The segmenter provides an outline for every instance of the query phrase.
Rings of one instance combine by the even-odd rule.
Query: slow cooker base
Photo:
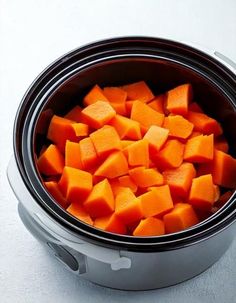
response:
[[[130,269],[122,269],[118,271],[113,271],[109,265],[83,255],[60,242],[34,220],[32,215],[24,207],[21,203],[18,203],[18,211],[22,222],[29,231],[38,241],[44,245],[48,252],[68,269],[75,274],[98,285],[121,290],[151,290],[175,285],[190,279],[202,273],[214,264],[226,251],[233,240],[233,231],[230,227],[231,232],[227,231],[227,235],[223,232],[217,235],[219,239],[213,239],[210,244],[207,242],[199,243],[198,248],[190,246],[184,248],[180,251],[174,250],[166,252],[146,253],[139,253],[128,251],[121,253],[131,259],[132,264]]]

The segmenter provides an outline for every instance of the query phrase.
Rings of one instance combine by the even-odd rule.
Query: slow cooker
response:
[[[18,211],[21,219],[26,227],[52,254],[56,258],[75,274],[98,284],[116,289],[137,290],[155,289],[175,284],[195,276],[204,271],[219,259],[228,248],[234,238],[236,230],[236,197],[235,192],[226,204],[212,216],[191,228],[177,233],[154,237],[132,237],[105,232],[81,222],[61,208],[45,189],[35,164],[41,142],[45,139],[47,125],[52,113],[63,114],[75,105],[81,103],[81,97],[95,84],[106,86],[145,80],[156,94],[162,93],[173,87],[183,83],[192,83],[196,100],[209,115],[220,121],[229,144],[231,154],[236,157],[236,89],[235,62],[216,52],[204,51],[186,44],[158,38],[140,37],[120,37],[96,42],[71,51],[54,62],[35,79],[25,94],[16,115],[13,136],[14,155],[10,161],[7,172],[9,181],[18,201]]]

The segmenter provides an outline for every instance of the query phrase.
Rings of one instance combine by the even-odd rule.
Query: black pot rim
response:
[[[25,94],[20,105],[15,119],[13,140],[14,152],[18,168],[22,178],[28,190],[34,198],[37,203],[52,217],[59,223],[70,230],[76,233],[81,237],[91,242],[101,245],[124,249],[139,250],[165,250],[174,249],[180,245],[184,246],[192,244],[201,239],[209,237],[220,231],[223,226],[229,225],[236,219],[236,215],[231,209],[231,205],[234,198],[231,198],[230,207],[226,207],[223,216],[220,212],[204,225],[200,224],[192,228],[173,234],[155,237],[141,237],[123,236],[102,231],[81,222],[66,212],[55,202],[42,185],[35,169],[32,149],[33,133],[29,128],[31,123],[35,108],[29,110],[25,120],[21,146],[23,158],[22,160],[19,155],[19,147],[17,143],[17,131],[21,120],[25,105],[40,98],[36,93],[42,93],[40,87],[42,88],[43,84],[48,85],[47,81],[51,81],[52,74],[58,69],[61,73],[68,68],[69,64],[78,53],[82,54],[88,52],[88,55],[93,55],[96,48],[100,49],[103,47],[113,48],[114,44],[119,44],[121,40],[124,43],[149,43],[154,45],[159,43],[159,47],[165,45],[170,45],[180,49],[182,48],[191,53],[202,57],[217,66],[220,71],[226,74],[232,83],[235,83],[235,75],[223,65],[214,59],[198,50],[178,42],[158,38],[144,37],[117,37],[119,38],[108,39],[89,44],[78,48],[66,54],[55,61],[44,70],[35,80]],[[59,82],[63,82],[64,78],[60,74]],[[229,91],[231,86],[228,85]],[[235,108],[235,103],[233,102]]]

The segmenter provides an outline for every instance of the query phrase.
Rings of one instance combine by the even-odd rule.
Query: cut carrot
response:
[[[164,114],[162,114],[156,111],[151,108],[146,104],[140,101],[135,101],[133,104],[131,112],[131,119],[136,121],[140,123],[143,130],[145,132],[147,131],[149,127],[153,125],[162,126],[164,119]]]
[[[90,225],[93,225],[93,222],[91,218],[87,212],[85,211],[84,207],[77,203],[72,203],[67,209],[68,212],[78,219]]]
[[[207,162],[213,159],[214,145],[214,138],[213,134],[208,136],[207,135],[203,135],[197,136],[188,140],[185,146],[184,155],[184,160],[191,162],[198,163]]]
[[[99,160],[96,152],[92,141],[90,137],[88,137],[83,139],[79,142],[80,154],[81,162],[84,169],[90,169],[98,165],[99,164]]]
[[[159,219],[151,217],[145,219],[140,221],[139,225],[137,226],[133,232],[133,235],[136,236],[159,236],[164,234],[165,233],[165,229],[163,221]]]
[[[213,134],[216,136],[221,135],[223,131],[222,130],[221,125],[214,119],[202,113],[195,112],[189,111],[188,114],[187,119],[194,125],[194,129],[195,131],[199,131],[203,133],[208,135]]]
[[[115,212],[118,217],[126,224],[129,224],[141,219],[143,216],[141,204],[139,199],[135,197],[135,196],[131,190],[132,189],[126,188],[122,188],[124,189],[120,189],[120,190],[116,197],[115,202]]]
[[[181,138],[185,139],[191,135],[194,125],[191,123],[186,119],[179,115],[175,115],[177,116],[171,116],[165,117],[163,125],[163,127],[169,130],[169,135],[177,138]]]
[[[74,167],[72,168],[82,169],[83,167],[81,160],[81,156],[79,143],[69,141],[69,140],[66,141],[65,152],[65,166]]]
[[[123,150],[124,149],[128,146],[136,142],[132,140],[121,140],[121,145]]]
[[[115,128],[119,135],[122,140],[124,138],[134,140],[138,140],[142,138],[141,134],[140,125],[138,122],[130,119],[129,118],[118,115],[117,115],[108,123]]]
[[[124,175],[128,173],[128,165],[127,160],[123,153],[118,151],[119,152],[114,152],[108,156],[100,166],[99,166],[94,175],[97,176],[102,176],[108,178],[115,178]]]
[[[165,229],[166,233],[174,233],[190,227],[197,224],[199,221],[197,216],[192,206],[186,203],[178,203],[171,212],[165,215],[164,214],[163,221],[164,219]]]
[[[151,153],[155,153],[159,151],[163,146],[168,138],[169,130],[166,129],[155,125],[152,125],[147,131],[143,138],[144,139],[146,139],[149,143],[149,148]]]
[[[162,185],[164,186],[154,187],[150,187],[148,192],[147,192],[140,196],[138,197],[140,198],[144,216],[147,217],[158,216],[162,216],[173,208],[173,201],[170,192],[169,186],[167,185]]]
[[[44,182],[44,183],[48,191],[57,202],[65,209],[68,205],[68,203],[62,194],[58,186],[57,182],[53,181]]]
[[[183,163],[177,168],[163,171],[163,175],[165,182],[166,183],[170,186],[171,192],[174,196],[187,197],[190,188],[192,183],[192,179],[196,177],[196,171],[192,163]]]
[[[108,180],[104,178],[104,180],[100,182],[95,185],[94,186],[91,192],[83,204],[85,208],[92,218],[102,217],[111,214],[114,210],[115,205],[113,193],[110,185]]]
[[[115,233],[122,234],[126,234],[126,228],[124,224],[117,216],[117,215],[113,213],[114,214],[103,217],[96,218],[94,222],[94,227],[110,232]]]
[[[122,89],[126,91],[127,92],[127,96],[129,100],[133,100],[137,99],[143,102],[147,102],[152,100],[154,97],[153,93],[144,81],[141,81],[137,82],[123,86]]]
[[[167,97],[166,106],[169,112],[176,114],[185,115],[188,113],[188,105],[189,103],[192,99],[192,88],[190,84],[185,84],[177,87],[167,92]]]
[[[162,185],[164,181],[163,178],[162,174],[161,174],[154,168],[145,169],[145,167],[137,167],[129,170],[129,174],[131,178],[136,184],[138,186],[142,188],[153,186],[157,186]]]
[[[195,207],[204,210],[210,210],[214,202],[215,196],[215,192],[213,184],[212,175],[208,174],[209,175],[204,175],[193,179],[192,184],[190,191],[189,198],[189,203],[193,205]]]
[[[191,111],[196,112],[203,113],[203,111],[199,105],[195,102],[191,102],[193,103],[190,103],[188,108],[190,112]]]
[[[71,203],[78,203],[84,200],[85,199],[92,189],[92,175],[88,172],[81,170],[65,166],[63,170],[63,172],[61,178],[58,183],[60,189],[62,193],[66,198],[67,201]]]
[[[42,154],[38,159],[37,161],[37,165],[40,172],[41,173],[47,176],[56,175],[61,174],[63,170],[64,164],[64,159],[58,148],[55,145],[51,144]]]
[[[171,168],[176,168],[180,166],[182,164],[184,151],[184,144],[183,144],[177,140],[172,139],[174,140],[167,140],[167,141],[161,150],[156,154],[155,159],[154,159],[157,166],[159,169],[163,170]]]
[[[167,95],[164,94],[160,95],[156,97],[150,102],[148,103],[148,107],[149,106],[156,111],[162,114],[164,114],[164,105],[166,101],[166,96]]]
[[[137,190],[137,186],[133,181],[129,175],[124,175],[126,176],[122,176],[118,178],[120,185],[124,187],[130,188],[132,191],[133,192],[135,193]]]
[[[132,166],[143,166],[147,168],[149,167],[149,145],[147,140],[143,139],[138,141],[137,141],[127,147],[128,161],[129,165]]]
[[[221,151],[225,153],[228,153],[229,149],[229,147],[228,143],[224,137],[222,136],[215,138],[214,146],[216,149]]]
[[[73,124],[72,125],[72,126],[74,130],[76,137],[88,136],[89,128],[87,124],[81,123],[75,123]]]
[[[127,92],[124,90],[118,87],[104,87],[103,92],[105,96],[109,101],[109,102],[114,103],[125,103],[125,102],[127,98]]]
[[[105,96],[101,88],[97,85],[95,85],[84,98],[83,102],[85,106],[92,104],[98,101],[103,101],[108,102],[108,100]]]
[[[52,118],[48,129],[47,138],[57,145],[57,146],[63,154],[65,151],[65,146],[66,140],[68,140],[76,142],[77,138],[73,126],[72,128],[73,121],[54,115]]]
[[[79,123],[80,121],[81,123],[81,114],[82,108],[79,106],[77,105],[71,109],[64,117],[65,118]]]
[[[113,118],[116,114],[115,110],[112,107],[109,103],[102,101],[98,101],[84,108],[81,113],[81,117],[82,121],[86,123],[93,128],[99,128],[103,126]]]
[[[121,142],[118,134],[114,127],[110,126],[105,126],[100,129],[90,134],[90,137],[94,145],[95,149],[97,153],[100,158],[104,158],[108,156],[111,152],[122,149]]]
[[[212,165],[212,170],[213,182],[218,185],[228,188],[236,188],[236,159],[235,159],[231,156],[221,151],[217,150],[215,150],[214,155],[214,159]]]

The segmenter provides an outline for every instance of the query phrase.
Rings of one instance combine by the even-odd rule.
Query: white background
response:
[[[37,74],[53,60],[64,53],[88,42],[108,37],[127,35],[148,35],[198,43],[221,52],[236,61],[236,0],[203,0],[199,1],[187,0],[139,1],[128,0],[124,1],[106,0],[95,1],[29,0],[0,0],[0,136],[0,302],[5,303],[84,302],[182,302],[201,302],[228,303],[235,302],[236,290],[236,241],[218,263],[201,275],[180,285],[160,290],[143,292],[128,292],[116,291],[100,287],[77,278],[66,271],[47,255],[46,251],[36,242],[23,226],[17,215],[17,202],[9,187],[6,177],[6,167],[12,151],[12,127],[16,110],[25,91]]]

